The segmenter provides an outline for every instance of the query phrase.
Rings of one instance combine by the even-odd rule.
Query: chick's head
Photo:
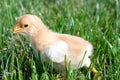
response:
[[[26,35],[29,36],[35,35],[37,31],[38,31],[43,28],[44,28],[44,24],[42,22],[37,16],[28,14],[26,15],[20,16],[18,19],[13,31],[15,33],[21,33]]]

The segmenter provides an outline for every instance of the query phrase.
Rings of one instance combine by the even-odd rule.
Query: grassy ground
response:
[[[16,20],[18,16],[28,13],[31,13],[36,15],[40,17],[47,26],[54,31],[80,36],[89,41],[93,44],[94,48],[93,56],[91,57],[92,63],[92,64],[95,68],[101,72],[101,76],[103,80],[119,80],[120,78],[120,39],[119,35],[120,31],[120,1],[116,0],[2,0],[4,1],[0,1],[0,58],[2,62],[1,66],[0,67],[0,72],[3,76],[3,80],[57,80],[55,79],[61,75],[55,73],[51,68],[50,65],[45,64],[41,64],[41,62],[39,58],[38,59],[34,58],[33,54],[34,52],[31,48],[29,44],[29,40],[23,36],[19,35],[14,35],[13,32],[13,28]],[[93,79],[96,80],[95,77],[91,78],[90,70],[85,68],[81,71],[82,70],[78,70],[71,73],[68,72],[67,80],[76,80],[77,77],[78,79],[83,80],[89,80]]]

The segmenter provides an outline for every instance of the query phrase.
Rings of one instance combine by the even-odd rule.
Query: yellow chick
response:
[[[33,45],[36,50],[41,52],[42,59],[45,61],[49,59],[54,63],[54,69],[55,67],[56,71],[65,72],[65,65],[67,65],[70,61],[72,69],[77,69],[80,62],[83,64],[80,66],[84,67],[84,66],[89,68],[91,63],[90,58],[89,58],[92,54],[92,48],[93,50],[92,44],[82,38],[66,34],[62,34],[60,33],[54,32],[47,28],[45,24],[42,22],[40,18],[34,15],[28,14],[25,15],[21,16],[18,19],[14,29],[14,33],[20,33],[24,34],[29,37]],[[97,73],[97,70],[94,68],[92,68],[92,73],[95,74]],[[65,58],[66,60],[66,64],[65,63]]]

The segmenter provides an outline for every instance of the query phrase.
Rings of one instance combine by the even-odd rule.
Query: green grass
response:
[[[60,78],[60,74],[55,73],[55,71],[50,67],[53,67],[48,64],[42,63],[42,62],[39,57],[35,58],[33,54],[34,52],[30,46],[29,44],[29,40],[23,36],[19,35],[14,35],[13,32],[13,28],[17,18],[21,15],[29,13],[34,14],[40,17],[47,26],[54,31],[79,36],[84,38],[92,43],[94,47],[94,51],[92,57],[91,56],[92,64],[97,70],[101,72],[100,74],[103,80],[119,80],[120,78],[120,24],[120,1],[118,0],[2,0],[4,1],[0,1],[0,58],[2,61],[2,63],[0,67],[0,72],[3,76],[3,80],[56,80],[58,76]],[[76,80],[76,77],[77,78],[81,80],[89,80],[93,79],[96,80],[96,78],[95,77],[91,77],[90,70],[85,68],[82,70],[77,71],[79,70],[74,71],[71,73],[68,68],[67,80]]]

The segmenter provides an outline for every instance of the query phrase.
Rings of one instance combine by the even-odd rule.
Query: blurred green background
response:
[[[17,35],[13,34],[13,28],[18,17],[25,14],[34,14],[40,17],[45,24],[52,30],[57,32],[69,34],[79,36],[89,41],[93,44],[94,48],[94,50],[93,54],[91,58],[92,64],[100,73],[102,80],[119,80],[120,78],[120,24],[120,1],[118,0],[1,0],[0,3],[0,64],[1,62],[0,69],[0,74],[2,75],[3,79],[4,80],[55,80],[62,75],[55,73],[52,69],[50,65],[44,63],[42,64],[40,58],[36,59],[33,54],[34,52],[29,44],[29,40],[25,37],[21,35]],[[87,69],[83,69],[83,71],[80,70],[76,72],[69,73],[69,70],[68,73],[67,79],[70,80],[96,80],[96,76],[92,76],[91,74],[91,70]]]

